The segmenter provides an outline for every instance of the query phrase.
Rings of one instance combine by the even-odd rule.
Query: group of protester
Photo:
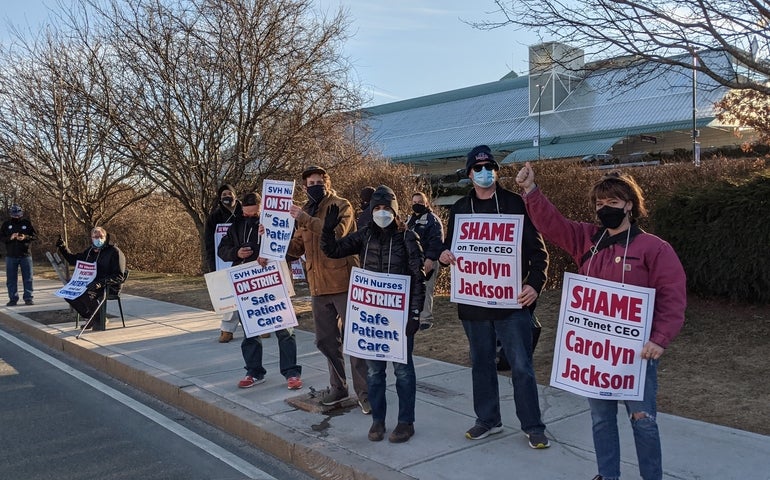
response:
[[[469,341],[475,423],[464,435],[474,441],[502,432],[498,379],[495,362],[498,341],[509,359],[517,417],[532,449],[550,447],[541,413],[532,356],[533,308],[546,282],[548,259],[544,238],[569,253],[578,265],[578,273],[609,281],[655,289],[655,297],[650,336],[639,354],[647,361],[643,399],[624,402],[633,430],[641,476],[646,480],[663,478],[660,439],[656,418],[657,370],[659,358],[683,326],[687,284],[682,266],[671,245],[637,226],[637,219],[647,214],[642,191],[630,175],[613,173],[600,178],[588,193],[599,223],[575,222],[564,217],[536,185],[534,168],[528,163],[515,176],[522,195],[505,189],[498,183],[499,167],[489,147],[480,145],[467,154],[465,171],[474,188],[450,208],[446,235],[425,194],[417,191],[412,197],[412,213],[405,224],[394,190],[386,186],[364,188],[361,195],[361,211],[358,215],[349,201],[336,195],[326,170],[315,165],[302,172],[302,186],[309,200],[303,205],[292,205],[289,213],[296,223],[286,258],[289,262],[302,257],[310,292],[316,345],[328,362],[330,386],[320,403],[331,407],[350,399],[342,345],[348,288],[352,267],[411,277],[406,327],[407,363],[393,363],[398,401],[397,423],[388,438],[393,443],[407,442],[414,434],[416,379],[412,354],[416,333],[432,324],[432,292],[439,265],[448,267],[458,263],[452,244],[458,214],[511,214],[523,217],[520,262],[522,280],[517,299],[520,308],[496,308],[458,303],[458,315]],[[263,228],[259,225],[260,195],[250,191],[238,201],[233,186],[223,184],[218,193],[219,204],[208,220],[205,239],[209,268],[216,269],[216,256],[235,265],[255,261],[264,266],[267,260],[258,256]],[[386,362],[350,357],[350,377],[362,412],[373,416],[368,439],[382,441],[386,432]],[[617,421],[617,400],[589,398],[598,473],[594,480],[620,479],[620,452]],[[9,307],[18,301],[16,269],[22,268],[25,303],[32,304],[31,266],[27,266],[29,243],[35,235],[30,223],[21,221],[22,210],[14,204],[0,234],[6,243]],[[123,253],[109,243],[107,232],[97,226],[92,232],[92,245],[80,254],[71,254],[61,240],[57,245],[70,263],[80,260],[97,263],[100,272],[92,288],[119,288],[125,268]],[[280,352],[280,369],[290,389],[302,388],[293,329],[276,331]],[[237,385],[245,389],[265,381],[260,335],[241,341],[246,375]],[[222,321],[220,341],[229,342],[240,318],[235,314]],[[229,223],[226,233],[215,249],[215,227]],[[104,328],[103,317],[94,328]]]

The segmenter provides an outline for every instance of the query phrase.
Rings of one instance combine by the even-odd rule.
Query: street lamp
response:
[[[700,166],[700,145],[697,140],[699,133],[697,129],[696,116],[696,79],[697,57],[694,48],[692,51],[693,60],[692,77],[692,136],[693,158],[695,167]]]
[[[538,157],[538,161],[541,160],[541,99],[543,88],[543,86],[539,84],[535,85],[538,89],[538,133],[537,137]]]

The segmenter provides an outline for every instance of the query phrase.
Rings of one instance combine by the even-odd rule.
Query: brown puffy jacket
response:
[[[316,216],[309,215],[305,208],[296,218],[297,228],[290,243],[287,256],[297,258],[305,254],[305,268],[311,295],[316,296],[342,293],[347,291],[352,267],[359,265],[358,255],[353,255],[339,259],[328,258],[320,249],[320,239],[327,211],[330,205],[335,204],[339,207],[339,212],[340,221],[335,230],[337,239],[356,231],[356,225],[354,211],[348,200],[337,196],[333,193],[329,193],[321,201]]]

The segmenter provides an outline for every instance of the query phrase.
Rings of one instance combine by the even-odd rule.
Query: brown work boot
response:
[[[384,423],[380,421],[374,421],[372,424],[368,433],[368,440],[375,442],[383,440],[386,429]]]
[[[233,333],[224,331],[220,331],[220,335],[218,341],[220,343],[226,343],[230,342],[233,338]]]
[[[392,443],[402,443],[408,441],[414,434],[414,428],[413,424],[407,423],[403,423],[399,422],[396,427],[391,433],[388,440]]]

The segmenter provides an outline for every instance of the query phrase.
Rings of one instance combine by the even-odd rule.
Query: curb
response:
[[[279,460],[289,464],[318,479],[327,480],[406,480],[414,478],[375,461],[283,425],[205,390],[180,378],[103,347],[89,344],[92,348],[77,344],[68,337],[62,338],[59,331],[51,329],[17,313],[0,311],[0,323],[11,330],[25,335],[55,350],[60,351],[138,389],[205,421],[210,424],[265,451]]]

